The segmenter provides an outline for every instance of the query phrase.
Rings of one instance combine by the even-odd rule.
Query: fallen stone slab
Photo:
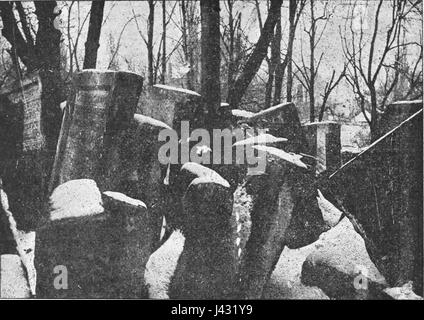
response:
[[[381,291],[385,288],[386,283],[384,278],[377,269],[371,260],[366,250],[364,241],[354,229],[348,218],[343,218],[340,223],[329,231],[323,234],[315,244],[315,250],[307,256],[305,261],[302,267],[301,280],[304,285],[312,286],[316,286],[323,290],[325,294],[334,299],[381,299],[385,298]]]

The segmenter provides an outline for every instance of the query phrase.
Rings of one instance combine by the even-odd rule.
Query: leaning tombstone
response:
[[[214,171],[201,165],[189,162],[183,166],[182,171],[185,183],[189,183],[182,200],[183,207],[182,220],[182,231],[185,237],[184,248],[179,258],[176,269],[170,284],[169,293],[170,298],[185,299],[229,299],[234,298],[238,263],[237,250],[240,244],[240,237],[237,233],[237,218],[233,213],[233,198],[229,183]]]
[[[122,162],[122,173],[125,178],[117,190],[137,199],[142,199],[148,207],[157,230],[160,230],[163,220],[162,216],[168,213],[168,208],[174,205],[169,198],[169,185],[167,182],[168,165],[161,163],[158,156],[160,147],[164,143],[158,140],[159,135],[162,130],[171,130],[170,127],[161,121],[139,114],[135,114],[130,126],[123,138],[120,150]],[[157,238],[158,242],[161,234],[158,231]]]
[[[290,102],[277,105],[261,111],[254,114],[240,121],[262,128],[267,129],[267,132],[277,137],[283,137],[289,140],[284,144],[285,150],[289,152],[293,152],[300,153],[305,152],[307,143],[306,138],[299,119],[298,112],[294,103]]]
[[[314,197],[315,176],[308,165],[300,154],[306,151],[306,138],[300,124],[296,106],[292,103],[278,105],[254,114],[241,122],[246,122],[256,128],[268,129],[267,133],[275,139],[267,137],[266,141],[273,141],[274,146],[269,146],[257,143],[250,147],[259,151],[258,156],[265,157],[266,165],[263,171],[249,170],[246,188],[247,192],[252,195],[253,201],[251,216],[252,223],[250,235],[243,256],[241,270],[241,282],[239,288],[240,296],[249,299],[259,299],[284,247],[297,248],[314,242],[326,228],[320,211]],[[280,141],[274,138],[279,137]]]
[[[202,127],[198,126],[199,122],[203,122],[199,118],[201,115],[201,111],[199,114],[199,108],[201,105],[201,95],[194,91],[182,88],[159,84],[158,84],[153,87],[163,92],[165,92],[172,97],[175,102],[174,109],[173,108],[172,126],[175,130],[179,129],[181,121],[189,121],[190,128],[191,130],[197,127]]]
[[[143,202],[128,197],[120,193],[114,192],[107,192],[101,193],[94,181],[87,179],[80,179],[66,182],[55,189],[50,198],[50,213],[47,221],[38,231],[36,241],[36,249],[35,265],[37,269],[37,288],[36,297],[41,298],[142,298],[147,296],[144,285],[144,269],[151,252],[152,231],[150,227],[149,215]]]
[[[161,186],[157,183],[165,169],[160,166],[156,158],[158,141],[157,137],[160,130],[169,127],[160,121],[141,115],[135,115],[137,105],[142,86],[143,79],[134,73],[91,70],[85,70],[75,76],[73,92],[66,107],[50,186],[51,190],[58,185],[71,179],[88,178],[94,179],[98,184],[101,190],[115,190],[145,201],[149,208],[155,207],[157,198],[151,195]],[[160,229],[161,218],[159,214],[154,214],[157,218],[158,231]]]
[[[4,189],[8,192],[11,208],[21,229],[30,230],[34,228],[43,209],[43,202],[46,196],[47,186],[45,182],[48,178],[50,161],[49,160],[51,156],[47,150],[46,145],[46,137],[43,129],[42,116],[42,106],[41,102],[42,92],[42,86],[40,77],[37,73],[25,74],[18,80],[7,83],[1,89],[0,94],[8,100],[18,112],[16,119],[18,123],[22,123],[21,132],[18,137],[14,147],[18,147],[14,160],[17,165],[9,168],[11,172],[7,172],[3,177]]]
[[[184,191],[180,185],[176,182],[182,165],[185,161],[182,160],[181,149],[182,144],[190,145],[190,141],[182,141],[181,130],[179,129],[185,126],[181,123],[186,120],[188,124],[187,129],[190,133],[194,128],[202,127],[202,123],[198,118],[199,114],[199,109],[201,105],[201,95],[195,91],[167,85],[157,84],[153,88],[164,94],[168,95],[174,104],[171,125],[170,125],[178,134],[179,143],[178,164],[170,164],[167,170],[166,181],[169,186],[168,190],[167,201],[170,204],[167,217],[168,221],[171,226],[175,217],[179,214],[181,206],[181,198]]]
[[[76,74],[73,80],[75,96],[71,98],[66,110],[67,116],[63,120],[58,147],[61,152],[57,153],[50,183],[50,191],[60,184],[73,179],[91,178],[96,180],[102,190],[113,190],[115,186],[122,178],[120,174],[122,171],[120,150],[120,144],[133,118],[142,86],[143,79],[138,75],[127,72],[101,71],[88,69]]]

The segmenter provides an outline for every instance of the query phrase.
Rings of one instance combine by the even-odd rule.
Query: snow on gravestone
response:
[[[232,214],[233,198],[229,188],[229,183],[214,171],[197,164],[186,163],[181,171],[186,171],[187,176],[195,177],[188,186],[182,201],[183,205],[182,222],[182,231],[185,237],[184,248],[178,261],[175,272],[170,284],[169,293],[170,298],[220,299],[233,298],[235,291],[237,266],[239,261],[237,254],[240,239],[237,236],[237,224],[236,217]]]
[[[278,148],[257,144],[252,147],[262,152],[266,158],[265,172],[260,175],[253,175],[249,177],[247,191],[253,195],[252,220],[251,234],[247,243],[242,265],[242,283],[241,294],[246,298],[261,298],[263,289],[285,245],[297,247],[313,242],[323,229],[322,217],[318,216],[319,210],[315,203],[306,198],[311,193],[312,179],[302,158],[298,153],[305,152],[306,142],[295,105],[291,103],[283,103],[259,112],[242,121],[268,130],[270,134],[287,139],[287,141],[276,142]],[[303,193],[304,187],[300,188],[303,180],[309,191]],[[302,201],[295,200],[302,196]]]
[[[341,222],[321,237],[316,244],[317,249],[308,256],[303,264],[301,278],[303,284],[310,286],[316,286],[323,290],[330,298],[345,299],[362,299],[375,297],[374,293],[385,286],[385,280],[370,259],[365,247],[364,241],[358,233],[356,233],[352,225],[348,219],[344,218]]]
[[[150,228],[149,216],[143,203],[119,193],[111,192],[100,193],[95,182],[87,179],[68,181],[56,188],[50,198],[50,220],[37,232],[35,262],[38,273],[37,290],[37,297],[46,298],[123,298],[146,297],[143,277],[145,265],[151,252],[152,232]]]

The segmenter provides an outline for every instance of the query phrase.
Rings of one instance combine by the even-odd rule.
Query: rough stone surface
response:
[[[170,298],[195,299],[226,299],[234,297],[234,293],[238,261],[236,232],[237,224],[232,214],[233,202],[233,196],[228,187],[228,183],[220,184],[221,180],[226,181],[217,174],[218,178],[214,176],[202,176],[194,179],[187,189],[182,201],[183,207],[182,231],[185,237],[184,248],[178,260],[177,266],[169,287],[169,294]]]
[[[0,256],[0,298],[5,299],[10,299],[29,298],[31,294],[28,284],[23,266],[22,266],[20,257],[18,255],[6,254]]]
[[[179,230],[173,232],[164,244],[151,255],[147,263],[144,278],[147,286],[149,299],[169,299],[169,285],[176,268],[179,256],[183,250],[185,238]]]
[[[152,226],[147,210],[142,202],[115,192],[106,192],[100,200],[101,212],[93,215],[90,210],[82,210],[76,215],[72,215],[72,208],[75,201],[65,201],[67,195],[53,202],[57,211],[71,213],[57,216],[56,219],[51,219],[37,232],[35,264],[38,272],[37,291],[37,297],[44,298],[142,298],[147,296],[144,286],[144,269],[151,252],[153,235]],[[86,206],[81,202],[79,209],[89,207],[89,198]],[[69,194],[74,195],[79,193],[71,187]],[[97,205],[99,199],[95,197]],[[67,288],[62,287],[65,282]],[[61,266],[59,271],[56,266]],[[73,187],[79,187],[75,183]]]
[[[310,286],[318,286],[331,298],[344,299],[357,299],[376,298],[371,291],[385,285],[385,281],[368,256],[363,239],[355,231],[352,225],[348,219],[344,218],[339,224],[329,231],[322,235],[315,245],[316,250],[310,253],[303,264],[301,277],[303,284]]]

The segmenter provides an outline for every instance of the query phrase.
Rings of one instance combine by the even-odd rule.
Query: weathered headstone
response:
[[[115,192],[106,192],[101,194],[94,181],[83,179],[69,181],[56,188],[50,199],[50,217],[48,222],[38,230],[36,242],[36,254],[35,263],[37,270],[37,297],[42,298],[139,298],[146,297],[144,285],[144,269],[150,255],[153,237],[149,215],[144,204],[140,201]]]
[[[39,151],[43,149],[45,142],[45,138],[42,132],[41,115],[41,96],[42,92],[41,81],[37,72],[33,74],[29,74],[20,79],[23,81],[14,81],[2,87],[0,94],[6,96],[11,103],[16,105],[21,104],[23,105],[23,140],[22,144],[23,152],[34,151]]]
[[[229,299],[234,298],[237,270],[237,234],[236,219],[232,214],[233,201],[228,182],[212,170],[197,165],[187,169],[187,174],[197,176],[189,185],[183,198],[182,231],[185,237],[184,249],[179,258],[173,278],[171,282],[169,294],[171,298],[188,299]]]
[[[55,163],[49,190],[60,184],[73,179],[92,178],[98,182],[102,190],[111,190],[120,178],[120,163],[119,150],[123,135],[129,127],[134,115],[142,86],[142,78],[136,74],[125,72],[121,72],[90,70],[84,70],[76,75],[73,80],[74,84],[75,97],[70,98],[68,117],[64,119],[62,126],[58,149],[62,151],[56,155]]]
[[[158,156],[160,148],[163,142],[159,141],[158,138],[160,131],[166,129],[171,129],[168,125],[153,118],[138,114],[135,114],[134,118],[130,125],[130,127],[123,136],[122,142],[119,149],[121,162],[121,182],[119,186],[116,190],[138,199],[142,199],[147,206],[155,226],[151,226],[157,231],[156,236],[158,244],[163,216],[167,214],[170,207],[175,206],[170,200],[168,186],[166,182],[167,172],[168,166],[160,163]]]
[[[42,89],[41,80],[38,73],[34,73],[24,75],[18,80],[7,83],[2,87],[0,94],[13,106],[15,115],[15,122],[10,130],[21,127],[22,132],[22,136],[18,135],[18,140],[12,148],[19,146],[19,150],[16,148],[17,153],[10,159],[15,162],[8,168],[9,172],[6,173],[3,178],[4,186],[9,195],[11,207],[17,221],[21,228],[29,230],[34,228],[41,213],[47,190],[47,182],[51,155],[46,149],[46,138],[42,121]]]
[[[306,149],[306,139],[300,123],[296,108],[292,102],[275,106],[251,116],[246,122],[262,128],[267,128],[269,133],[277,137],[285,138],[288,140],[276,144],[279,148],[258,145],[253,148],[266,152],[266,168],[262,175],[253,175],[248,178],[247,192],[253,196],[253,205],[251,215],[252,226],[250,236],[247,242],[241,268],[241,281],[239,290],[241,298],[256,299],[261,298],[263,289],[271,274],[285,245],[294,248],[306,245],[316,240],[321,232],[325,230],[324,222],[314,196],[314,174],[307,170],[308,166],[304,163],[299,154],[295,154],[291,152],[304,153]]]
[[[341,166],[341,152],[340,129],[340,124],[333,122],[318,122],[314,123],[310,123],[303,126],[306,131],[306,136],[308,143],[308,147],[307,154],[316,157],[316,173],[318,174],[324,171],[334,171]]]
[[[288,152],[294,152],[298,153],[305,152],[307,143],[304,131],[301,126],[301,125],[296,107],[293,102],[283,103],[258,112],[248,118],[240,121],[255,125],[254,126],[267,129],[268,133],[278,137],[286,138],[288,141],[282,145],[284,145],[284,150]]]

